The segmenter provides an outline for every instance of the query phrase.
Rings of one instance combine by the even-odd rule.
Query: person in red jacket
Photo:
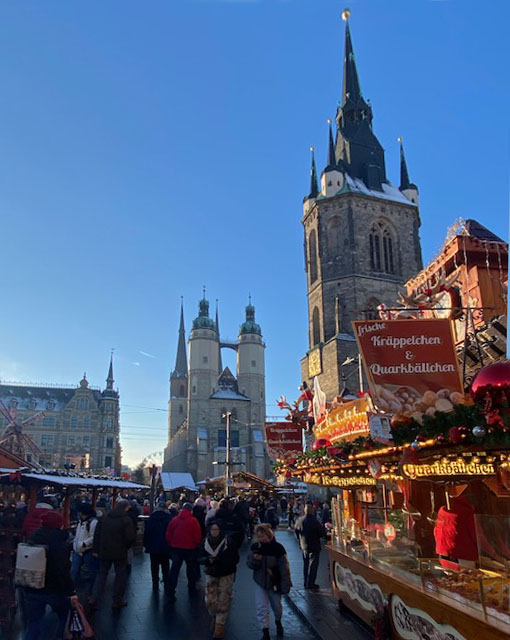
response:
[[[42,526],[42,518],[49,510],[53,510],[55,506],[52,496],[43,496],[35,505],[34,509],[30,509],[25,518],[23,524],[23,534],[27,539],[31,534]]]
[[[449,510],[444,506],[439,509],[434,531],[436,546],[436,552],[442,560],[473,567],[478,558],[478,551],[473,507],[467,499],[462,497],[451,497]]]
[[[184,561],[186,564],[186,570],[188,582],[188,589],[191,594],[195,592],[196,573],[195,566],[197,550],[202,544],[202,533],[200,525],[198,521],[192,514],[193,506],[189,503],[185,503],[180,512],[169,524],[166,531],[166,541],[171,550],[172,563],[169,577],[168,592],[168,600],[175,603],[175,591],[181,567]]]

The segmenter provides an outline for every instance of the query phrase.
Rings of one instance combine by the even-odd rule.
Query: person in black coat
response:
[[[170,549],[167,544],[165,535],[167,527],[173,516],[168,511],[166,507],[166,501],[161,501],[145,523],[143,542],[145,548],[145,552],[150,555],[150,559],[153,590],[159,590],[159,574],[160,566],[165,589],[168,585],[170,565]]]
[[[235,574],[239,558],[237,544],[226,536],[221,524],[213,519],[209,524],[207,534],[199,554],[199,561],[203,566],[206,574],[205,603],[209,613],[213,619],[214,629],[213,639],[219,639],[224,637],[224,628],[230,607]]]
[[[33,532],[27,541],[31,544],[45,546],[47,550],[47,558],[45,580],[45,584],[42,589],[24,588],[27,627],[25,636],[25,640],[38,640],[43,637],[43,623],[46,607],[50,606],[58,617],[57,638],[63,638],[65,626],[70,608],[70,601],[74,604],[78,601],[74,591],[73,582],[70,575],[70,547],[68,543],[68,532],[63,530],[64,520],[60,513],[49,509],[41,518],[42,526]]]
[[[230,500],[225,498],[220,501],[218,509],[215,515],[214,520],[219,523],[226,536],[229,538],[240,548],[244,540],[245,532],[242,522],[233,512]]]
[[[305,510],[305,515],[296,520],[295,531],[303,556],[304,588],[309,589],[316,590],[320,588],[315,582],[317,575],[321,550],[321,539],[326,537],[326,533],[324,528],[317,518],[315,512],[315,507],[311,504],[307,504]]]

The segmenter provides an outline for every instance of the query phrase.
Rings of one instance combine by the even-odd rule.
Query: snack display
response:
[[[386,386],[376,385],[375,390],[375,404],[380,410],[412,418],[421,423],[424,415],[433,415],[438,411],[446,413],[453,410],[455,404],[465,404],[465,396],[457,391],[451,391],[447,389],[442,389],[436,392],[428,389],[422,396],[417,390],[412,387],[406,386]]]

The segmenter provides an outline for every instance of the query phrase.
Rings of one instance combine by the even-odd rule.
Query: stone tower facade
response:
[[[405,282],[422,268],[419,228],[418,189],[409,180],[403,149],[401,144],[401,183],[399,188],[392,185],[386,177],[384,151],[372,129],[372,107],[362,96],[354,55],[347,14],[343,76],[342,100],[336,115],[336,137],[329,123],[327,164],[318,180],[313,147],[310,191],[303,202],[303,219],[309,326],[309,350],[301,362],[302,379],[311,384],[316,374],[328,400],[348,389],[354,391],[358,388],[357,363],[345,364],[346,359],[357,357],[357,348],[351,324],[353,320],[374,317],[379,304],[393,305]]]
[[[188,356],[185,347],[184,313],[182,308],[175,368],[170,377],[170,393],[168,435],[169,439],[163,467],[165,471],[190,472],[195,481],[223,474],[226,448],[226,429],[225,414],[231,412],[231,459],[239,464],[233,470],[245,470],[263,477],[269,472],[263,434],[265,419],[265,347],[260,326],[255,321],[255,309],[251,303],[246,308],[246,318],[239,330],[237,342],[222,341],[220,337],[218,315],[213,320],[209,314],[209,303],[204,297],[199,303],[199,312],[193,323],[189,341]],[[236,375],[222,365],[221,350],[228,348],[237,352]]]

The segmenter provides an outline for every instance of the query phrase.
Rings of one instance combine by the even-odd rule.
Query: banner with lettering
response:
[[[414,417],[439,411],[447,412],[453,409],[453,405],[464,402],[464,395],[454,345],[450,319],[398,319],[396,320],[364,321],[354,321],[353,325],[375,404],[382,411]]]
[[[302,428],[298,425],[291,422],[267,422],[265,426],[266,440],[268,452],[268,456],[273,459],[285,459],[294,457],[303,451]]]
[[[341,440],[353,440],[361,436],[368,436],[370,431],[369,427],[368,412],[372,411],[373,407],[369,396],[368,395],[358,399],[344,403],[327,411],[325,420],[315,427],[314,432],[316,439],[323,438],[329,439],[332,444]]]

